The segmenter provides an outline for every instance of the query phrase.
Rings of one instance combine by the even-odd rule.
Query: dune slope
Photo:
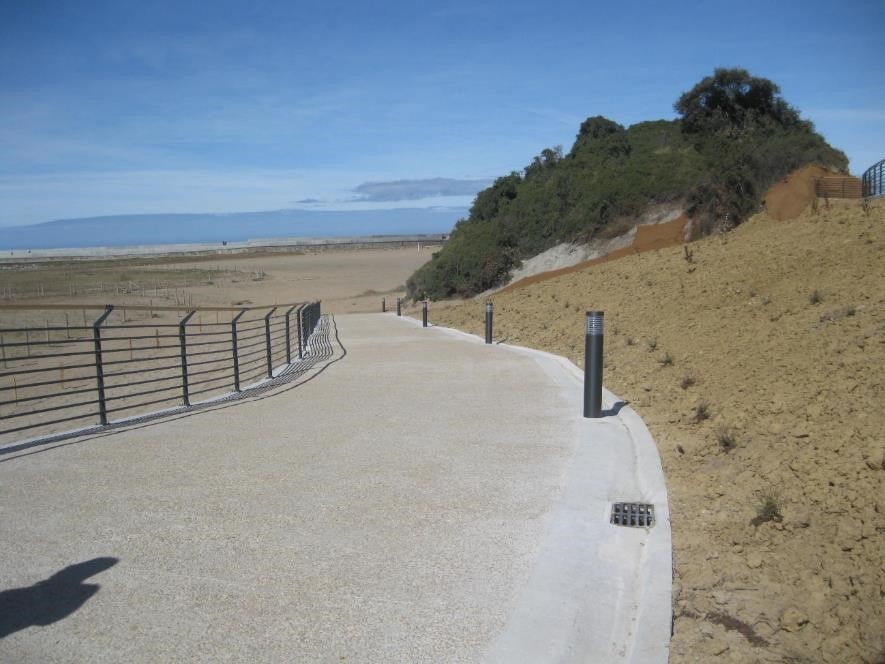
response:
[[[584,310],[606,311],[605,385],[635,406],[649,426],[660,448],[670,492],[675,563],[672,662],[705,661],[716,655],[724,661],[882,661],[885,520],[882,513],[885,346],[885,199],[864,208],[859,201],[824,203],[787,222],[760,214],[727,234],[596,265],[494,296],[496,339],[553,351],[582,366]],[[482,334],[482,305],[475,300],[432,305],[432,322]]]

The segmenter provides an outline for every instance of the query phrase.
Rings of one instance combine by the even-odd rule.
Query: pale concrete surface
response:
[[[0,618],[10,633],[0,640],[0,662],[310,661],[314,662],[665,661],[669,622],[669,524],[660,465],[641,420],[631,423],[629,409],[595,422],[581,419],[578,373],[553,356],[485,344],[442,329],[423,329],[391,315],[337,316],[341,342],[335,362],[310,381],[262,398],[97,437],[0,455],[0,608],[21,612],[23,624]],[[659,525],[647,532],[608,526],[608,500],[641,498],[657,504]],[[667,578],[659,579],[665,557]]]

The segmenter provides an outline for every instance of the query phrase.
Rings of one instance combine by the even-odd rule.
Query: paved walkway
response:
[[[580,373],[559,357],[502,346],[486,346],[473,337],[379,314],[340,316],[329,326],[334,354],[297,381],[256,398],[120,430],[0,454],[0,661],[73,662],[239,661],[424,662],[666,661],[670,614],[670,537],[665,488],[656,450],[642,422],[628,407],[600,420],[581,419]],[[615,527],[607,523],[611,501],[653,501],[660,523],[650,530]]]

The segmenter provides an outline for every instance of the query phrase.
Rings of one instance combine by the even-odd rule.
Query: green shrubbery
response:
[[[467,218],[457,223],[447,246],[407,281],[409,296],[437,299],[455,296],[470,296],[502,283],[521,260],[564,241],[586,241],[623,232],[648,205],[682,200],[702,233],[736,224],[758,209],[763,193],[776,181],[803,164],[818,163],[841,170],[848,166],[844,154],[834,149],[780,97],[777,85],[765,79],[757,78],[740,69],[718,69],[675,102],[680,120],[643,122],[626,128],[602,116],[588,118],[581,126],[572,149],[564,156],[561,147],[545,149],[520,173],[509,173],[478,194]]]

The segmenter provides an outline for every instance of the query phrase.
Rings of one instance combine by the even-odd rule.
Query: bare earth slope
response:
[[[660,448],[670,492],[675,569],[672,662],[725,661],[882,662],[885,521],[882,512],[885,346],[885,200],[878,200],[865,212],[858,201],[834,203],[785,222],[760,214],[728,234],[690,244],[691,262],[679,246],[622,258],[495,296],[495,338],[564,354],[582,367],[584,310],[606,311],[606,386],[631,402],[648,424]],[[482,305],[474,301],[433,305],[431,321],[481,334]]]

